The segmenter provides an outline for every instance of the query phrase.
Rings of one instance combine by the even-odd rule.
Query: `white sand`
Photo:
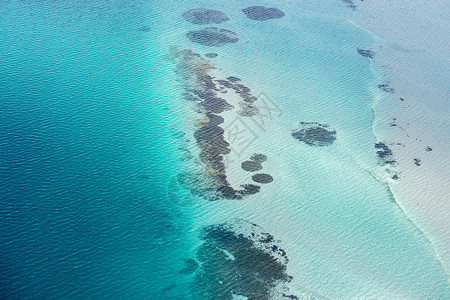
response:
[[[396,1],[371,1],[357,2],[359,9],[355,12],[349,11],[347,17],[358,25],[371,31],[383,40],[382,47],[375,49],[376,55],[374,62],[379,66],[395,91],[374,106],[376,116],[374,130],[377,137],[389,144],[402,143],[392,147],[398,164],[396,168],[399,172],[400,179],[395,183],[389,183],[397,201],[407,215],[427,236],[436,250],[437,254],[448,274],[450,273],[450,106],[450,65],[448,25],[450,18],[450,1],[431,1],[422,0],[414,1],[398,0]],[[392,127],[388,124],[396,117],[397,127]],[[414,164],[415,157],[421,160],[420,167]],[[429,145],[433,151],[425,151]]]

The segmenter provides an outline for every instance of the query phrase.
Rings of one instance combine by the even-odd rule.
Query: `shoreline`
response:
[[[273,172],[275,182],[272,187],[261,186],[261,193],[238,201],[230,200],[198,203],[196,210],[196,231],[207,225],[221,224],[237,217],[253,222],[282,240],[290,261],[287,265],[288,275],[295,275],[292,284],[300,295],[307,291],[321,292],[325,295],[336,297],[354,295],[356,286],[361,293],[376,292],[379,296],[395,293],[388,285],[393,284],[401,288],[396,295],[419,295],[434,294],[425,286],[414,279],[428,273],[431,286],[448,278],[431,250],[424,234],[420,234],[415,223],[411,224],[402,207],[389,202],[392,198],[392,190],[384,181],[372,175],[377,172],[360,172],[378,170],[375,143],[383,141],[373,130],[376,117],[371,107],[369,87],[377,86],[377,82],[366,80],[356,87],[343,80],[344,87],[350,88],[349,93],[338,85],[329,85],[329,90],[323,90],[323,85],[310,84],[308,75],[296,73],[288,60],[266,61],[275,68],[267,66],[255,71],[248,61],[249,68],[235,65],[250,54],[263,61],[269,59],[271,53],[260,53],[247,44],[239,44],[242,55],[232,48],[220,51],[217,65],[226,69],[227,75],[238,76],[264,87],[277,102],[287,111],[287,115],[267,127],[271,134],[261,134],[260,139],[254,146],[271,154],[267,163],[268,170]],[[336,127],[338,141],[329,148],[314,148],[292,138],[291,129],[302,123],[318,122]],[[363,45],[354,44],[355,48],[342,46],[350,62],[357,70],[352,75],[372,74],[361,60],[354,61],[354,52],[360,47],[366,47],[370,40],[362,37]],[[228,185],[235,191],[243,176],[240,163],[231,168],[224,167]],[[225,120],[221,123],[221,134],[225,137],[232,118],[230,109],[220,113]],[[342,110],[340,115],[330,116],[328,103],[335,104],[334,108]],[[221,96],[219,88],[216,93],[237,111],[236,101]],[[200,115],[192,125],[194,131],[208,115]],[[214,68],[209,75],[221,79],[223,70]],[[334,282],[334,287],[321,287],[323,280]],[[298,84],[296,89],[288,90],[284,83]],[[414,276],[401,270],[414,266]],[[249,148],[246,157],[260,151]],[[386,270],[381,266],[385,263],[395,266]],[[331,53],[325,52],[324,57],[335,58]],[[345,110],[349,112],[346,119],[341,122]],[[315,68],[302,68],[314,74]],[[391,280],[393,276],[401,276],[402,280]],[[349,29],[357,38],[362,36]],[[303,61],[292,60],[300,66]],[[418,290],[409,289],[417,285]],[[349,262],[343,267],[342,261]]]
[[[385,178],[379,178],[387,183],[397,203],[405,214],[430,242],[437,258],[441,263],[448,277],[450,272],[450,227],[447,223],[450,218],[450,205],[447,200],[450,190],[450,174],[444,170],[450,170],[450,162],[446,157],[450,152],[449,146],[444,144],[449,131],[450,122],[445,120],[448,110],[443,102],[448,96],[448,85],[443,81],[436,80],[439,69],[430,72],[428,62],[434,62],[435,66],[440,62],[444,64],[440,72],[445,75],[445,65],[449,65],[444,53],[439,51],[439,40],[432,37],[417,41],[408,39],[408,33],[419,29],[423,24],[419,22],[412,28],[412,16],[402,13],[401,4],[395,7],[378,8],[382,12],[375,16],[372,4],[364,3],[358,4],[358,10],[349,19],[358,26],[368,30],[384,42],[375,50],[376,56],[373,61],[378,74],[388,79],[387,83],[392,92],[380,91],[381,97],[374,99],[373,107],[374,113],[373,131],[376,138],[391,145],[397,164],[391,168],[399,177],[398,181]],[[396,13],[399,19],[405,22],[397,21],[388,28],[384,28],[376,23],[385,19],[393,20]],[[444,36],[445,32],[438,32],[438,25],[431,36]],[[428,6],[427,16],[437,12]],[[360,16],[367,11],[365,17]]]

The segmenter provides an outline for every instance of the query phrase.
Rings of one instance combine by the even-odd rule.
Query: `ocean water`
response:
[[[205,1],[116,1],[6,2],[0,7],[2,32],[0,76],[0,175],[1,179],[0,292],[2,298],[73,298],[196,299],[191,290],[195,275],[182,273],[186,258],[195,259],[201,241],[198,235],[205,226],[240,218],[256,223],[282,241],[289,258],[288,273],[294,277],[289,287],[293,293],[336,299],[360,298],[445,299],[449,293],[448,279],[426,238],[397,206],[387,184],[376,179],[373,174],[379,167],[374,148],[376,138],[372,131],[374,98],[382,97],[375,89],[379,76],[370,61],[356,53],[356,48],[373,47],[377,42],[371,34],[342,19],[322,12],[348,9],[339,1],[322,1],[316,6],[301,2],[224,1],[212,3]],[[242,155],[260,152],[269,155],[264,169],[275,177],[274,184],[263,187],[260,193],[240,201],[206,201],[177,186],[174,176],[195,166],[195,160],[183,159],[183,140],[192,135],[196,117],[191,105],[184,99],[180,79],[168,57],[171,46],[187,48],[201,54],[216,52],[219,56],[212,61],[224,73],[242,78],[253,91],[266,93],[282,113],[269,119],[255,141]],[[202,27],[183,21],[181,13],[197,6],[223,10],[232,20],[216,26],[237,32],[239,43],[213,48],[191,43],[184,37],[187,31]],[[311,147],[294,140],[290,134],[299,122],[324,122],[336,128],[338,140],[331,147]],[[283,19],[260,22],[248,20],[239,10],[249,5],[269,5],[282,9],[286,15]],[[151,30],[138,30],[144,26]]]
[[[167,80],[164,56],[156,45],[152,49],[149,34],[137,30],[151,21],[150,3],[117,1],[2,1],[1,19],[0,113],[1,219],[0,248],[0,297],[4,299],[21,298],[154,298],[166,289],[176,289],[174,283],[181,287],[183,278],[173,277],[182,266],[182,218],[167,200],[167,180],[177,168],[178,154],[174,142],[176,115],[169,113],[173,80]],[[160,84],[166,81],[167,92],[161,92]]]

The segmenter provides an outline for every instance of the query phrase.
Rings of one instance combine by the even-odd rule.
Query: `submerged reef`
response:
[[[336,131],[332,129],[329,125],[312,122],[300,122],[300,127],[293,130],[292,135],[295,139],[302,141],[308,145],[313,146],[328,146],[334,143],[336,139]]]
[[[191,31],[186,34],[187,38],[192,42],[198,43],[206,46],[210,46],[219,47],[229,43],[236,43],[240,40],[235,33],[229,30],[216,28],[217,27],[209,27],[199,30],[195,30]]]
[[[242,116],[251,117],[252,117],[258,114],[259,113],[259,109],[251,103],[245,102],[240,102],[239,105],[241,108],[237,113]]]
[[[355,4],[352,0],[342,0],[346,5],[347,3],[347,7],[352,8],[354,10],[356,10],[357,6]]]
[[[250,19],[254,20],[263,21],[271,19],[276,19],[285,16],[285,14],[280,10],[276,8],[269,8],[262,6],[251,6],[253,7],[248,7],[242,10],[246,16]]]
[[[396,160],[394,159],[394,155],[392,150],[383,142],[378,142],[376,143],[375,144],[376,154],[378,158],[379,162],[379,165],[385,167],[385,171],[390,175],[391,179],[395,180],[399,180],[399,175],[395,170]],[[399,144],[398,142],[397,145]]]
[[[389,93],[395,93],[395,92],[394,88],[390,87],[390,83],[388,81],[387,83],[381,84],[380,83],[377,87],[382,90]]]
[[[211,24],[218,24],[230,20],[226,14],[220,11],[216,10],[201,8],[196,9],[191,9],[183,13],[182,15],[185,20],[192,23],[200,25]]]
[[[367,57],[371,59],[373,59],[375,56],[375,52],[374,52],[370,50],[366,50],[358,48],[357,47],[357,52],[361,55],[365,57]]]
[[[270,299],[275,296],[279,299],[289,291],[285,285],[293,279],[286,272],[288,260],[286,253],[280,246],[280,241],[276,240],[273,236],[257,225],[241,219],[236,219],[225,223],[206,227],[201,236],[203,242],[197,252],[197,258],[200,263],[193,285],[194,294],[201,299],[233,299],[233,295],[261,300]],[[280,295],[276,295],[275,286],[279,291]]]
[[[266,161],[267,160],[267,156],[263,154],[255,154],[257,153],[254,154],[249,158],[253,161],[258,163],[262,163]]]
[[[392,165],[395,164],[395,160],[393,158],[393,153],[391,149],[384,143],[382,142],[377,142],[379,143],[375,143],[375,149],[377,149],[376,153],[378,157],[382,162],[385,165],[390,164],[388,165]]]
[[[351,0],[342,0],[342,2],[344,2],[347,6],[348,7],[355,11],[357,9],[357,5],[356,5],[355,1]],[[361,0],[359,1],[363,1],[365,0]]]
[[[207,53],[206,52],[205,57],[210,58],[215,58],[219,55],[216,53]]]
[[[244,161],[241,166],[242,166],[242,169],[249,172],[252,172],[261,170],[263,168],[261,164],[261,163],[253,161]]]
[[[273,181],[273,177],[271,175],[267,174],[266,174],[260,173],[262,174],[256,174],[252,176],[252,178],[255,182],[260,183],[265,183],[263,184],[269,183]]]
[[[194,137],[200,150],[198,157],[199,161],[204,165],[204,173],[184,173],[179,176],[178,183],[191,191],[192,194],[202,196],[208,200],[231,199],[241,199],[245,196],[251,195],[260,191],[260,187],[253,184],[242,184],[236,187],[232,187],[227,178],[224,156],[231,153],[231,145],[225,140],[225,131],[220,125],[226,120],[219,114],[235,108],[225,100],[217,94],[226,90],[233,90],[241,99],[241,103],[245,102],[252,103],[258,99],[250,94],[250,89],[242,84],[236,84],[231,81],[241,81],[235,77],[228,77],[229,79],[218,79],[212,76],[213,65],[209,60],[194,52],[186,49],[172,48],[170,57],[177,67],[177,71],[181,78],[184,88],[184,98],[194,103],[196,112],[200,114],[201,118],[194,133]],[[244,164],[246,168],[260,170],[261,163],[251,160]],[[258,158],[264,161],[264,156]]]
[[[241,79],[233,76],[229,76],[228,78],[227,76],[227,80],[231,81],[232,82],[237,82],[241,81]]]

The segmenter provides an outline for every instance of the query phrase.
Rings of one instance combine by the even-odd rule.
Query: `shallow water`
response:
[[[6,298],[104,298],[186,299],[192,297],[195,274],[180,273],[186,266],[184,258],[195,259],[201,242],[200,232],[204,226],[241,218],[258,224],[281,241],[289,259],[287,273],[294,277],[289,288],[296,295],[319,295],[330,298],[370,297],[444,299],[449,290],[447,278],[423,234],[408,220],[396,204],[386,184],[375,179],[371,172],[379,167],[374,148],[372,103],[379,94],[373,89],[379,79],[368,59],[357,54],[356,47],[368,48],[377,45],[372,36],[342,19],[321,13],[322,9],[337,11],[347,9],[341,2],[324,1],[312,8],[308,3],[265,3],[283,10],[286,16],[280,19],[261,22],[248,19],[240,10],[249,5],[263,5],[258,1],[197,2],[185,1],[135,1],[128,3],[117,1],[72,1],[61,3],[47,1],[38,6],[33,2],[12,2],[1,6],[1,38],[9,42],[0,45],[5,62],[0,65],[0,125],[0,162],[2,231],[0,235],[1,265],[0,294]],[[269,157],[263,169],[274,177],[274,182],[264,186],[260,193],[240,201],[205,201],[178,186],[174,176],[195,166],[195,160],[183,160],[183,145],[192,134],[197,114],[183,97],[175,67],[167,57],[171,46],[181,46],[202,54],[213,52],[219,55],[211,61],[224,73],[242,78],[255,94],[264,92],[282,112],[267,119],[256,140],[241,154],[264,153]],[[215,48],[188,42],[185,33],[202,27],[185,21],[181,16],[184,11],[198,6],[224,11],[231,20],[216,26],[236,32],[240,42]],[[337,141],[329,147],[311,147],[292,138],[291,132],[299,122],[324,122],[337,130]]]

